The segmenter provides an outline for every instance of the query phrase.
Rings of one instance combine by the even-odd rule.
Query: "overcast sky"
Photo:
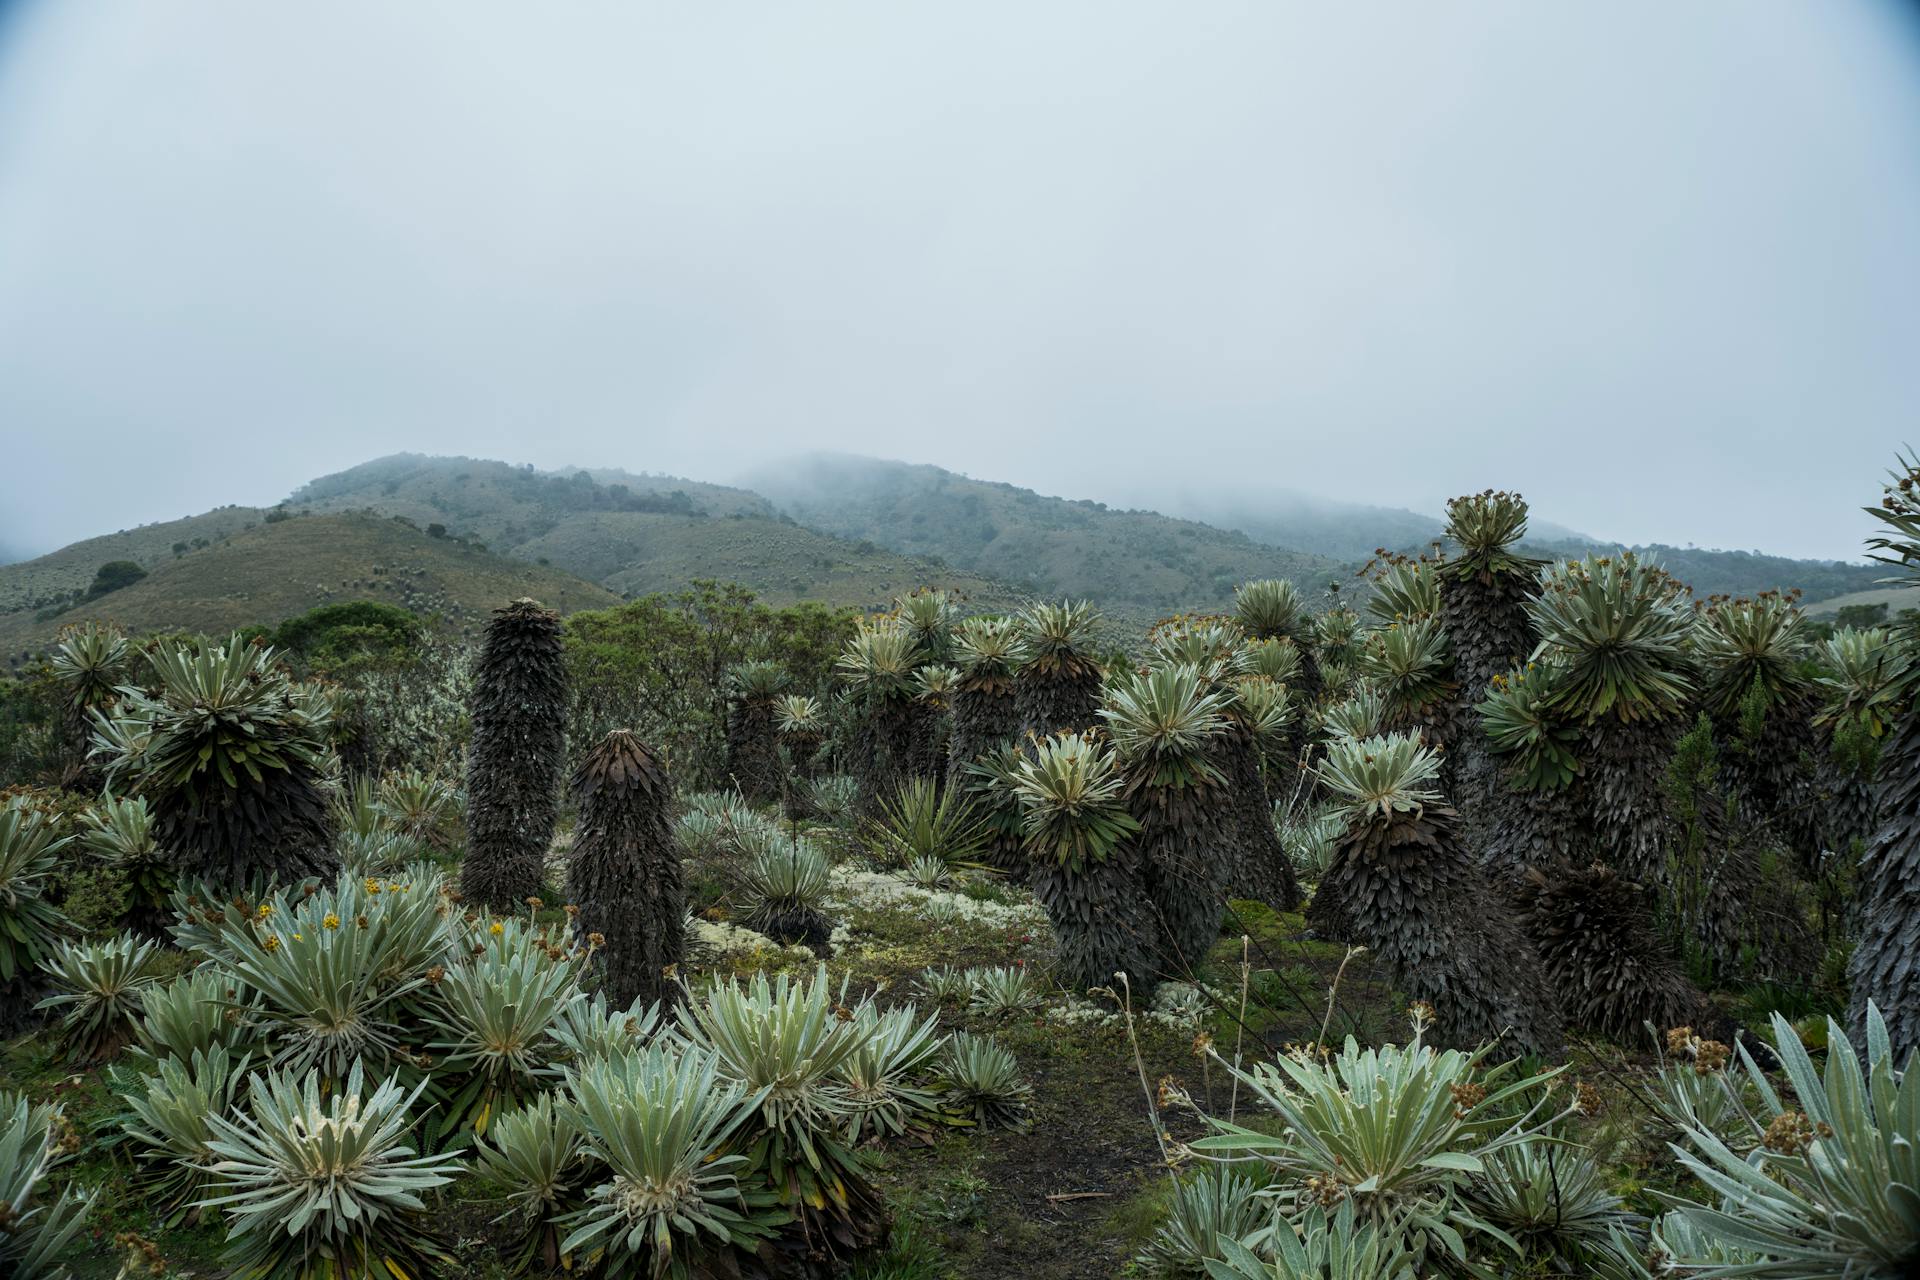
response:
[[[1449,495],[1492,485],[1521,488],[1539,515],[1607,537],[1853,557],[1879,480],[1920,410],[1920,43],[1906,7],[1842,0],[1553,3],[694,4],[126,0],[0,3],[0,542],[31,549],[229,502],[270,503],[310,477],[400,449],[728,477],[787,451],[823,446],[935,463],[1052,492],[1148,505],[1170,489],[1287,490],[1437,511]]]

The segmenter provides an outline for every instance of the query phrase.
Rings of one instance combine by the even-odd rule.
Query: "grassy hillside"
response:
[[[772,515],[771,505],[757,494],[668,476],[637,475],[619,471],[540,472],[498,461],[405,454],[379,459],[308,483],[289,498],[288,506],[320,512],[370,508],[406,516],[422,526],[443,524],[451,535],[486,543],[492,550],[509,553],[580,515],[608,512],[670,514],[705,520],[740,513]]]
[[[441,617],[457,632],[474,634],[490,610],[511,599],[528,595],[564,612],[616,603],[616,594],[561,570],[510,560],[443,538],[434,538],[393,519],[371,513],[297,517],[242,530],[209,547],[158,563],[145,579],[47,620],[25,610],[0,616],[0,652],[17,661],[23,651],[43,649],[63,625],[91,618],[114,621],[134,632],[177,628],[215,633],[253,623],[271,624],[324,603],[373,598]]]
[[[1896,617],[1907,609],[1920,609],[1920,587],[1881,586],[1872,589],[1853,592],[1811,602],[1806,605],[1807,614],[1814,617],[1833,617],[1844,606],[1886,604],[1890,617]]]
[[[154,523],[80,541],[41,557],[0,566],[0,616],[45,608],[67,594],[86,589],[103,563],[120,560],[134,561],[150,572],[175,557],[174,546],[185,543],[190,553],[195,543],[212,544],[260,523],[266,512],[256,508],[232,506],[177,520]]]
[[[740,582],[774,604],[806,599],[853,605],[880,604],[919,585],[938,585],[960,592],[986,608],[1005,608],[1017,602],[1017,592],[988,578],[803,527],[777,515],[772,503],[758,493],[677,478],[604,469],[551,473],[483,460],[397,455],[313,481],[288,500],[290,509],[320,511],[370,509],[411,519],[423,528],[440,523],[451,536],[479,541],[496,553],[564,569],[626,595],[677,589],[696,577]]]
[[[750,481],[798,520],[849,539],[867,540],[906,554],[937,558],[1040,594],[1090,597],[1110,608],[1153,612],[1224,607],[1236,583],[1263,577],[1290,577],[1315,597],[1329,583],[1349,584],[1353,569],[1337,560],[1263,545],[1240,533],[1146,511],[1108,509],[1104,504],[1044,496],[1011,485],[974,480],[939,468],[836,455],[815,455],[754,476]]]
[[[827,535],[784,519],[746,516],[698,521],[675,516],[638,513],[588,513],[562,523],[549,533],[516,548],[516,554],[565,565],[625,595],[674,590],[694,578],[714,578],[748,585],[770,603],[783,604],[805,599],[840,605],[881,604],[918,586],[939,586],[959,593],[981,608],[998,609],[1016,606],[1019,594],[991,579]]]

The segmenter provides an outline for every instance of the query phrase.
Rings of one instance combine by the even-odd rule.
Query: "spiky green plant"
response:
[[[1472,1179],[1466,1194],[1473,1213],[1519,1242],[1528,1260],[1550,1264],[1564,1274],[1577,1274],[1616,1260],[1613,1241],[1618,1231],[1635,1229],[1641,1222],[1608,1187],[1606,1172],[1590,1152],[1549,1138],[1509,1145],[1483,1158],[1481,1173]]]
[[[1151,666],[1191,666],[1201,671],[1210,684],[1218,683],[1238,671],[1247,637],[1239,623],[1232,620],[1206,617],[1183,617],[1158,624],[1151,634]]]
[[[228,1259],[240,1274],[304,1280],[365,1275],[420,1275],[451,1262],[421,1195],[454,1180],[462,1167],[452,1155],[417,1155],[408,1142],[412,1107],[426,1084],[408,1093],[392,1078],[367,1091],[361,1067],[357,1062],[336,1091],[324,1092],[318,1071],[300,1079],[274,1070],[249,1077],[247,1106],[230,1116],[209,1114],[210,1184],[200,1206],[220,1209],[228,1219]]]
[[[832,824],[843,827],[852,822],[857,812],[860,790],[859,780],[844,774],[829,774],[809,781],[807,789],[808,803],[821,818]]]
[[[980,815],[984,840],[979,855],[984,862],[1002,870],[1017,870],[1025,868],[1023,816],[1016,780],[1026,755],[1019,747],[1007,740],[990,750],[965,769],[965,792]]]
[[[335,864],[323,785],[325,743],[314,706],[275,663],[272,649],[253,645],[235,636],[223,645],[203,638],[156,646],[148,656],[158,693],[123,709],[144,724],[144,744],[137,754],[108,759],[109,777],[126,780],[149,800],[156,840],[181,874],[236,886],[257,875],[291,878],[329,870]]]
[[[1528,942],[1456,837],[1453,811],[1437,791],[1438,763],[1431,751],[1406,734],[1332,743],[1318,774],[1348,820],[1340,848],[1311,905],[1309,916],[1324,933],[1367,945],[1407,995],[1432,1005],[1441,1035],[1453,1044],[1477,1044],[1508,1035],[1525,1051],[1552,1053],[1561,1042],[1558,1016]]]
[[[1755,1098],[1741,1074],[1730,1070],[1732,1052],[1727,1045],[1698,1035],[1690,1025],[1670,1026],[1663,1036],[1652,1021],[1642,1024],[1654,1044],[1658,1065],[1647,1089],[1649,1105],[1670,1131],[1669,1138],[1695,1130],[1709,1132],[1730,1148],[1747,1154],[1759,1141],[1747,1121]]]
[[[831,923],[824,911],[832,867],[826,855],[812,839],[797,832],[789,834],[770,827],[743,832],[742,846],[746,856],[741,872],[742,920],[747,926],[787,944],[824,942],[831,931]]]
[[[66,1124],[57,1105],[31,1103],[24,1095],[0,1089],[0,1205],[5,1205],[4,1226],[0,1226],[0,1272],[13,1280],[67,1280],[69,1273],[63,1263],[97,1200],[98,1192],[81,1193],[68,1186],[55,1191],[49,1184],[49,1174],[66,1156]]]
[[[1342,700],[1326,706],[1320,713],[1320,729],[1332,740],[1369,738],[1384,732],[1387,715],[1387,706],[1383,695],[1370,684],[1363,684]]]
[[[1081,732],[1095,725],[1102,672],[1090,649],[1100,614],[1089,602],[1063,601],[1058,604],[1035,603],[1019,615],[1021,660],[1015,676],[1015,695],[1021,738],[1041,738],[1061,732]]]
[[[579,1109],[544,1091],[520,1108],[500,1114],[475,1149],[476,1170],[500,1188],[507,1208],[497,1221],[512,1219],[518,1227],[514,1263],[519,1272],[538,1266],[551,1273],[563,1269],[562,1221],[586,1207],[586,1194],[595,1164],[588,1154]]]
[[[556,614],[523,597],[493,613],[474,667],[471,700],[472,738],[468,752],[467,793],[468,852],[461,871],[461,892],[468,901],[497,910],[516,911],[528,896],[536,894],[544,878],[544,862],[557,814],[565,748],[567,681],[561,622]]]
[[[943,891],[952,887],[954,880],[953,870],[945,860],[935,855],[917,855],[910,860],[904,869],[905,878],[914,885],[930,892]]]
[[[779,1206],[795,1215],[816,1245],[835,1255],[853,1251],[873,1241],[885,1213],[861,1159],[842,1139],[858,1109],[839,1073],[863,1044],[858,1029],[866,1001],[849,1010],[837,997],[822,964],[808,982],[783,973],[770,982],[762,972],[746,983],[730,981],[717,984],[702,998],[682,1006],[682,1030],[693,1046],[716,1054],[719,1075],[737,1084],[748,1096],[740,1139],[749,1169],[771,1186]]]
[[[146,986],[141,993],[142,1014],[132,1025],[138,1054],[157,1060],[172,1057],[185,1061],[219,1047],[236,1054],[256,1039],[257,998],[216,966],[206,966],[171,980]]]
[[[1330,608],[1315,618],[1311,644],[1317,659],[1323,664],[1329,661],[1350,661],[1354,655],[1352,648],[1360,627],[1360,616],[1352,609],[1343,605]]]
[[[811,809],[811,784],[817,766],[816,758],[827,735],[828,725],[825,707],[820,699],[808,695],[786,694],[775,700],[774,708],[775,730],[793,777],[784,790],[789,817],[807,816]]]
[[[159,946],[123,934],[101,942],[60,942],[56,950],[41,963],[54,991],[35,1005],[36,1009],[61,1011],[58,1029],[59,1038],[77,1063],[96,1063],[112,1056],[133,1037],[133,1024],[142,1012],[143,993],[155,980],[153,969]]]
[[[951,659],[953,631],[958,618],[958,605],[944,590],[923,588],[893,601],[893,615],[912,638],[927,662],[946,663]]]
[[[973,971],[948,965],[926,967],[914,980],[914,990],[919,997],[929,1003],[939,1005],[961,1005],[969,999],[973,988]]]
[[[1706,1205],[1671,1196],[1661,1197],[1703,1234],[1759,1256],[1761,1262],[1731,1265],[1680,1258],[1688,1274],[1706,1277],[1894,1277],[1911,1274],[1920,1251],[1920,1078],[1912,1052],[1902,1065],[1878,1007],[1869,1002],[1866,1012],[1866,1062],[1838,1024],[1829,1021],[1825,1071],[1818,1070],[1791,1025],[1777,1012],[1772,1019],[1772,1046],[1792,1091],[1784,1097],[1743,1045],[1740,1063],[1760,1104],[1745,1120],[1758,1143],[1750,1153],[1737,1153],[1705,1128],[1689,1128],[1675,1154],[1717,1199]]]
[[[1341,1052],[1326,1060],[1305,1049],[1245,1068],[1227,1068],[1258,1101],[1275,1112],[1284,1128],[1277,1136],[1214,1117],[1209,1122],[1215,1133],[1192,1144],[1200,1151],[1260,1160],[1271,1168],[1276,1184],[1306,1185],[1323,1199],[1355,1202],[1358,1219],[1380,1225],[1403,1224],[1463,1262],[1462,1233],[1505,1243],[1505,1233],[1470,1208],[1470,1183],[1500,1151],[1537,1139],[1557,1116],[1542,1116],[1549,1096],[1543,1087],[1560,1069],[1525,1075],[1513,1059],[1485,1068],[1486,1046],[1471,1054],[1425,1045],[1417,1024],[1410,1044],[1363,1048],[1350,1036]]]
[[[1298,681],[1302,668],[1302,654],[1298,645],[1290,638],[1282,637],[1271,639],[1247,641],[1238,654],[1236,665],[1243,674],[1265,677],[1283,686]]]
[[[1031,970],[1021,965],[980,967],[968,971],[970,991],[968,1006],[972,1012],[994,1020],[1027,1016],[1043,1003],[1042,985]]]
[[[578,986],[578,970],[570,960],[556,960],[538,946],[528,945],[504,956],[490,950],[466,963],[454,964],[434,987],[435,1000],[426,1017],[435,1037],[430,1049],[450,1095],[435,1123],[439,1133],[451,1133],[464,1127],[483,1135],[496,1112],[520,1106],[549,1086],[561,1073],[557,1063],[563,1048],[552,1033],[564,1009],[585,999]]]
[[[1366,603],[1366,612],[1382,626],[1399,621],[1410,622],[1441,615],[1441,581],[1433,560],[1424,558],[1388,557],[1379,562],[1372,581],[1372,592]]]
[[[59,833],[48,816],[19,797],[0,804],[0,997],[4,997],[18,976],[32,972],[51,951],[60,934],[69,930],[72,924],[46,897],[50,879],[59,866],[59,856],[73,838]],[[0,998],[0,1008],[18,1002],[17,997]],[[9,1020],[0,1012],[0,1026]]]
[[[575,770],[571,786],[579,812],[566,892],[578,909],[576,928],[582,937],[597,935],[603,940],[595,952],[604,992],[617,1005],[672,998],[673,988],[665,973],[682,960],[686,907],[681,862],[669,819],[673,803],[672,781],[658,757],[631,731],[613,730],[594,746]]]
[[[968,618],[955,630],[953,652],[959,675],[953,690],[951,736],[949,742],[947,785],[949,792],[965,788],[968,767],[1015,736],[1020,728],[1015,695],[1015,672],[1022,659],[1020,626],[1016,619],[1001,617]]]
[[[1816,650],[1820,674],[1815,678],[1825,702],[1818,717],[1822,723],[1856,727],[1878,740],[1894,728],[1913,654],[1888,627],[1840,628],[1823,641]]]
[[[1032,758],[1020,758],[1012,783],[1021,803],[1025,851],[1031,867],[1034,892],[1049,917],[1058,943],[1061,980],[1080,989],[1108,985],[1120,971],[1136,984],[1150,986],[1157,962],[1158,918],[1148,895],[1141,858],[1129,839],[1141,830],[1123,796],[1124,781],[1113,754],[1102,744],[1070,733],[1040,741]]]
[[[393,825],[408,838],[421,845],[443,851],[452,843],[451,830],[457,817],[460,799],[455,785],[435,772],[416,769],[407,769],[385,775],[379,785],[377,803]]]
[[[1286,807],[1284,802],[1276,801],[1273,808],[1274,824],[1281,843],[1298,874],[1318,882],[1331,866],[1346,828],[1345,819],[1337,809],[1330,807]]]
[[[1852,1023],[1857,1035],[1865,1031],[1867,1002],[1874,1001],[1885,1014],[1892,1044],[1901,1051],[1920,1046],[1920,715],[1912,706],[1913,667],[1895,684],[1895,699],[1909,704],[1881,752],[1874,802],[1879,822],[1857,870],[1860,935],[1849,965]],[[1873,558],[1898,569],[1897,583],[1920,582],[1920,458],[1902,457],[1879,506],[1868,509],[1883,528],[1868,544]]]
[[[575,1062],[583,1062],[627,1052],[647,1043],[661,1027],[663,1006],[658,1002],[644,1005],[637,1001],[624,1009],[608,1003],[603,992],[596,992],[591,997],[566,1004],[555,1017],[551,1033],[554,1039]]]
[[[250,1060],[247,1054],[234,1055],[216,1043],[184,1058],[168,1056],[156,1061],[155,1072],[116,1082],[129,1109],[120,1124],[141,1165],[143,1187],[169,1227],[199,1218],[195,1205],[207,1184],[213,1134],[210,1117],[228,1115],[239,1100]]]
[[[1558,668],[1548,662],[1518,667],[1493,677],[1478,709],[1490,749],[1507,762],[1511,786],[1531,790],[1548,791],[1569,785],[1581,769],[1577,751],[1579,731],[1565,713],[1557,692]]]
[[[241,899],[191,909],[193,928],[175,930],[176,938],[213,960],[240,988],[259,994],[259,1023],[271,1038],[273,1065],[294,1075],[317,1069],[329,1080],[338,1080],[363,1063],[380,1068],[399,1059],[410,1038],[417,1005],[435,967],[447,968],[453,943],[441,914],[445,907],[441,881],[429,868],[415,867],[397,881],[343,879],[309,895],[280,893],[254,906]]]
[[[1021,1075],[1015,1055],[991,1038],[962,1031],[954,1033],[947,1042],[938,1073],[938,1081],[944,1093],[943,1105],[953,1114],[982,1127],[998,1127],[1023,1132],[1030,1126],[1032,1088]]]
[[[1220,1257],[1205,1259],[1206,1280],[1415,1280],[1415,1262],[1404,1244],[1404,1228],[1398,1223],[1357,1219],[1352,1200],[1343,1200],[1331,1217],[1317,1204],[1308,1209],[1296,1226],[1282,1221],[1271,1235],[1270,1258],[1256,1253],[1238,1241],[1222,1237],[1219,1243]]]
[[[938,788],[930,779],[917,778],[906,781],[889,798],[882,801],[880,816],[868,824],[868,846],[877,858],[890,865],[908,866],[920,859],[933,858],[945,864],[977,862],[985,847],[988,832],[974,803],[966,794]]]
[[[1310,633],[1313,623],[1295,585],[1286,579],[1265,579],[1242,584],[1235,589],[1234,617],[1248,635],[1259,640],[1286,638],[1298,640]]]
[[[1171,1201],[1166,1216],[1133,1261],[1138,1273],[1161,1280],[1181,1280],[1204,1275],[1208,1260],[1223,1260],[1222,1240],[1247,1245],[1273,1225],[1274,1206],[1258,1194],[1265,1188],[1243,1164],[1204,1164],[1190,1176],[1173,1180]],[[1259,1260],[1262,1270],[1252,1274],[1265,1280],[1273,1275],[1270,1262]]]
[[[868,1137],[894,1137],[938,1114],[940,1099],[926,1078],[943,1045],[935,1015],[922,1018],[911,1004],[882,1012],[863,1004],[857,1015],[858,1025],[849,1029],[859,1046],[841,1062],[836,1075],[854,1109],[846,1140],[853,1147]]]
[[[1527,610],[1541,640],[1535,656],[1551,656],[1563,670],[1557,697],[1587,723],[1608,717],[1627,723],[1668,717],[1681,707],[1694,690],[1687,659],[1694,626],[1680,586],[1662,570],[1625,551],[1617,556],[1559,563],[1541,574],[1540,589]]]
[[[1369,633],[1361,651],[1360,670],[1384,702],[1386,723],[1390,728],[1418,730],[1439,743],[1450,742],[1456,737],[1450,715],[1450,700],[1456,687],[1452,677],[1452,659],[1447,635],[1438,618],[1432,615],[1393,622]]]
[[[78,834],[82,847],[127,879],[132,900],[129,924],[149,929],[156,923],[176,881],[152,832],[150,812],[144,797],[114,798],[110,793],[80,813]]]
[[[589,1065],[574,1077],[576,1123],[589,1149],[613,1176],[591,1189],[587,1205],[563,1220],[572,1229],[560,1246],[561,1255],[578,1254],[589,1270],[604,1268],[611,1275],[694,1276],[704,1255],[748,1248],[770,1235],[781,1220],[760,1195],[742,1192],[745,1157],[729,1150],[727,1141],[752,1114],[758,1092],[728,1081],[714,1054],[654,1046]]]

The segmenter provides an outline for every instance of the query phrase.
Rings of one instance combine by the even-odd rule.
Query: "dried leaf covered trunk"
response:
[[[545,853],[552,839],[565,752],[566,678],[559,617],[533,601],[523,598],[493,613],[475,669],[471,704],[473,728],[467,773],[469,850],[462,868],[461,889],[465,899],[500,910],[516,909],[541,888]]]
[[[573,775],[572,790],[580,811],[567,882],[568,897],[578,908],[576,928],[584,940],[598,933],[603,939],[595,954],[602,973],[602,988],[612,1006],[623,1009],[637,999],[648,1002],[670,998],[675,989],[665,974],[682,959],[685,901],[680,858],[672,828],[673,787],[665,768],[630,730],[614,730],[590,751]]]
[[[1300,893],[1296,871],[1281,842],[1273,821],[1272,809],[1253,739],[1237,726],[1218,738],[1211,756],[1225,783],[1229,810],[1228,825],[1231,835],[1229,892],[1236,897],[1257,900],[1284,912],[1299,907]]]
[[[1546,791],[1517,785],[1504,771],[1486,797],[1486,821],[1481,825],[1482,837],[1478,847],[1484,869],[1496,884],[1517,888],[1527,869],[1586,864],[1597,852],[1578,782]]]
[[[1672,949],[1653,926],[1651,911],[1640,886],[1623,878],[1602,862],[1584,864],[1560,863],[1528,871],[1514,898],[1524,929],[1539,956],[1568,1024],[1629,1041],[1647,1020],[1662,1030],[1699,1021],[1706,1000],[1686,977]]]
[[[1205,962],[1224,916],[1236,845],[1226,789],[1221,785],[1198,784],[1183,786],[1141,787],[1130,797],[1129,810],[1141,829],[1124,844],[1132,847],[1140,858],[1148,899],[1159,925],[1161,972],[1166,976],[1188,981]]]
[[[1867,1001],[1875,1002],[1885,1018],[1896,1055],[1920,1046],[1920,712],[1906,712],[1881,756],[1876,798],[1881,821],[1859,869],[1862,928],[1849,968],[1852,997],[1850,1016],[1856,1038],[1864,1038]]]
[[[1495,838],[1496,822],[1489,810],[1503,784],[1501,765],[1490,749],[1475,710],[1493,678],[1523,663],[1533,650],[1536,638],[1525,607],[1533,580],[1530,575],[1487,571],[1447,576],[1441,595],[1442,620],[1452,650],[1457,688],[1452,700],[1451,720],[1461,728],[1450,742],[1451,796],[1475,847]]]
[[[283,885],[303,877],[331,875],[338,867],[328,803],[311,771],[299,761],[289,761],[285,770],[265,771],[259,782],[240,775],[234,788],[182,788],[154,797],[152,828],[157,845],[183,874],[217,885],[239,888],[260,879]]]
[[[1063,731],[1083,732],[1098,723],[1097,710],[1101,693],[1102,679],[1098,668],[1089,662],[1068,670],[1053,671],[1036,669],[1033,663],[1020,669],[1015,681],[1015,697],[1021,738],[1044,738]]]
[[[1320,890],[1331,899],[1325,911],[1345,939],[1364,945],[1387,965],[1399,990],[1434,1007],[1438,1040],[1465,1048],[1505,1035],[1521,1050],[1549,1055],[1560,1050],[1562,1035],[1558,1007],[1542,976],[1541,962],[1498,894],[1470,862],[1454,837],[1455,812],[1445,805],[1429,804],[1422,810],[1359,818],[1348,828]]]
[[[1609,715],[1588,727],[1580,754],[1588,766],[1585,792],[1603,859],[1634,881],[1649,885],[1665,883],[1663,844],[1668,823],[1663,782],[1681,729],[1671,722],[1623,722]]]
[[[755,804],[769,803],[779,798],[783,777],[772,702],[762,699],[735,699],[730,706],[726,728],[727,767],[729,775],[744,795]]]
[[[1125,972],[1137,993],[1151,990],[1157,981],[1159,925],[1148,891],[1139,853],[1123,842],[1105,861],[1077,869],[1053,863],[1035,865],[1030,883],[1056,934],[1060,980],[1074,990],[1114,986],[1116,973]]]
[[[966,767],[1017,735],[1020,722],[1011,678],[973,685],[963,681],[954,693],[951,714],[951,729],[946,766],[948,788],[965,787]]]

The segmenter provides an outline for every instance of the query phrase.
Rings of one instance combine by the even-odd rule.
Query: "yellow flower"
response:
[[[369,877],[364,880],[364,889],[370,895],[376,895],[380,893],[381,887],[378,881],[373,878]]]
[[[303,941],[303,935],[299,933],[292,934],[294,940],[295,942]]]
[[[276,950],[280,944],[280,938],[276,935],[270,934],[263,940],[263,945],[266,950],[270,952]]]
[[[323,926],[329,930],[338,929],[340,922],[339,918],[336,914],[330,913],[323,918]]]
[[[494,936],[501,936],[504,932],[504,926],[502,922],[498,921],[494,921],[490,926],[490,933]]]
[[[263,903],[259,906],[257,914],[260,919],[265,919],[271,915],[273,911],[272,905],[267,903]]]

